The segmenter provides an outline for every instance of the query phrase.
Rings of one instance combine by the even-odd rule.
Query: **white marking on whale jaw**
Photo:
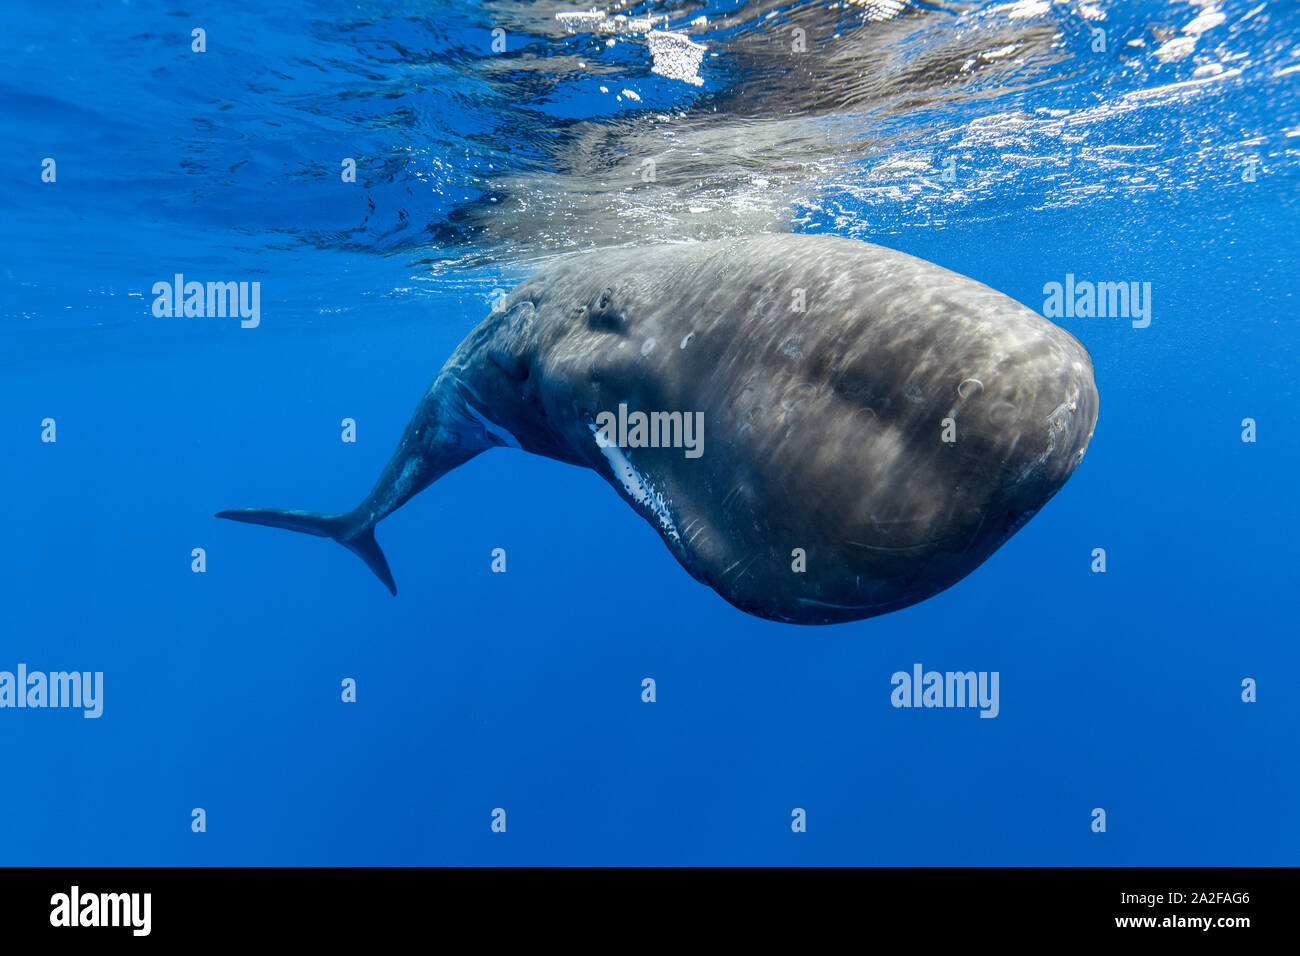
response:
[[[522,449],[520,443],[509,431],[491,422],[466,401],[463,405],[475,420],[491,435],[497,438],[510,447]]]
[[[614,474],[632,499],[637,503],[651,512],[668,535],[675,540],[680,540],[680,536],[662,495],[656,491],[645,481],[617,444],[601,442],[597,436],[597,445],[609,463]],[[588,426],[594,435],[599,436],[599,431],[594,422],[588,422]]]

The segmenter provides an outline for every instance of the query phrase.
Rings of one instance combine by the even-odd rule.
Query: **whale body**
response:
[[[352,511],[333,514],[265,509],[223,510],[218,517],[330,536],[358,554],[395,595],[396,584],[374,536],[375,524],[447,472],[489,448],[508,446],[595,470],[655,529],[681,566],[736,607],[758,617],[798,624],[827,624],[872,617],[916,603],[947,588],[979,566],[1059,490],[1081,461],[1094,429],[1099,401],[1089,354],[1073,336],[1006,295],[929,262],[873,244],[833,237],[784,234],[576,254],[554,261],[517,286],[460,344],[416,407],[396,450],[369,495]]]

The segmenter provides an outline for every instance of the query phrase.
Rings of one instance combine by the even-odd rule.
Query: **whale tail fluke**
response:
[[[374,525],[367,525],[358,530],[350,514],[327,514],[294,510],[254,508],[220,511],[214,517],[249,523],[286,529],[334,539],[362,559],[395,597],[396,585],[385,557],[374,536]]]

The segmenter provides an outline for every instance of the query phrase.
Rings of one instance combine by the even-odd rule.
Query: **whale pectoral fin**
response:
[[[529,376],[530,333],[536,311],[532,301],[524,300],[515,304],[502,319],[492,338],[485,344],[484,351],[488,359],[509,377],[517,381],[525,379]]]
[[[492,344],[485,349],[488,359],[504,373],[511,378],[520,382],[528,377],[528,365],[522,352],[511,347]]]
[[[259,508],[227,510],[217,513],[215,517],[247,523],[292,530],[334,539],[359,556],[395,597],[396,586],[385,557],[375,538],[373,525],[364,526],[360,530],[348,531],[354,526],[348,514],[326,514],[303,511]]]

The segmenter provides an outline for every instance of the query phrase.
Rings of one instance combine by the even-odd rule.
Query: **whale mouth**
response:
[[[638,471],[621,447],[614,443],[602,440],[596,422],[588,417],[587,425],[614,478],[622,488],[627,498],[646,514],[654,519],[664,537],[674,542],[680,542],[680,536],[667,499],[655,485]]]

